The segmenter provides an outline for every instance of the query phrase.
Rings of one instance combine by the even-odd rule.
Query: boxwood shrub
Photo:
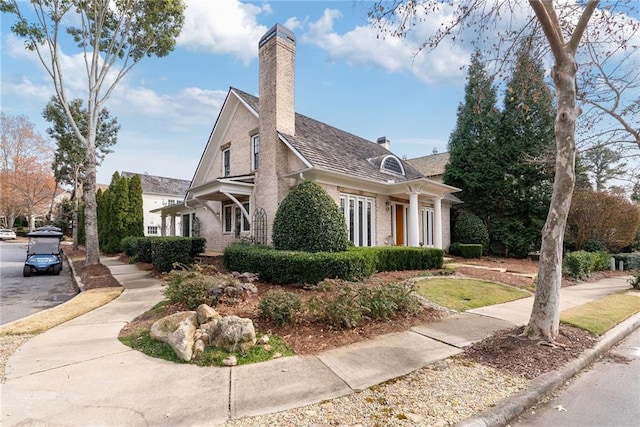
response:
[[[226,268],[232,271],[252,272],[259,274],[260,279],[268,282],[280,284],[316,284],[326,278],[337,278],[351,281],[361,279],[373,275],[375,264],[375,256],[369,253],[354,251],[332,252],[317,252],[281,251],[266,247],[239,243],[227,246],[224,252],[224,263]]]
[[[563,265],[564,273],[576,279],[581,280],[590,277],[594,271],[601,271],[610,268],[610,261],[611,255],[605,252],[598,252],[577,251],[573,252],[569,252],[564,256]]]
[[[134,256],[139,258],[138,251],[138,241],[146,237],[133,236],[129,236],[121,239],[121,251],[126,255],[130,257],[134,257]]]
[[[460,244],[459,246],[460,254],[465,258],[481,258],[483,251],[483,245],[479,244]]]
[[[152,263],[153,259],[152,258],[152,247],[151,243],[153,239],[157,239],[158,238],[145,237],[137,240],[137,249],[138,261],[146,263]]]
[[[406,247],[392,246],[390,247],[358,247],[349,249],[352,251],[371,253],[376,259],[375,270],[379,272],[384,271],[425,270],[428,269],[441,269],[444,261],[444,253],[441,249],[417,247]]]
[[[228,270],[258,273],[261,280],[273,283],[286,284],[316,284],[325,279],[341,279],[351,281],[365,278],[377,271],[423,270],[441,268],[443,263],[443,250],[430,248],[388,247],[354,248],[341,252],[319,252],[315,253],[294,251],[281,251],[266,247],[239,243],[228,246],[223,254],[225,266]]]
[[[193,259],[200,254],[205,252],[206,246],[206,240],[205,238],[197,237],[193,237],[195,238],[191,238],[191,246],[190,257],[193,261]]]
[[[172,270],[174,262],[185,265],[191,264],[190,254],[192,249],[192,243],[190,238],[186,237],[166,237],[164,238],[156,238],[151,241],[152,255],[152,261],[156,270],[162,272],[167,272]]]

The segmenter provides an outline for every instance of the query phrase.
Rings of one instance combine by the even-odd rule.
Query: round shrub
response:
[[[172,303],[180,303],[186,306],[188,309],[193,310],[201,304],[206,304],[213,307],[217,304],[217,297],[214,291],[224,285],[224,277],[209,276],[193,271],[179,271],[175,270],[171,272],[170,279],[164,292],[165,297]]]
[[[261,315],[281,325],[291,323],[296,314],[301,310],[301,300],[296,294],[279,289],[273,289],[264,294],[259,303],[258,307]]]
[[[458,242],[465,244],[481,244],[485,252],[487,251],[489,243],[489,234],[486,226],[478,216],[470,213],[465,213],[458,217],[455,223],[454,233]]]
[[[274,219],[272,237],[274,248],[281,250],[289,250],[311,252],[337,252],[346,251],[348,244],[348,239],[344,217],[335,202],[321,186],[311,181],[303,181],[291,190],[280,205]]]

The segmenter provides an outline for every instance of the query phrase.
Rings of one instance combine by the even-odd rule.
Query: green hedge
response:
[[[206,248],[206,239],[201,237],[193,237],[195,238],[191,238],[191,244],[190,257],[193,261],[193,259],[200,254],[205,252]]]
[[[441,269],[444,261],[444,253],[441,249],[417,247],[402,247],[394,246],[392,247],[359,247],[351,248],[350,251],[370,253],[376,258],[375,271],[395,271],[414,270]]]
[[[315,253],[292,251],[280,251],[262,246],[254,246],[240,243],[227,246],[224,252],[224,262],[227,269],[234,271],[258,273],[260,280],[268,282],[282,284],[315,284],[326,278],[337,278],[351,281],[367,277],[374,273],[375,259],[373,255],[352,251],[330,253],[326,252],[319,252]]]
[[[640,270],[640,252],[635,252],[633,253],[621,253],[612,255],[616,261],[616,268],[618,268],[619,262],[622,261],[624,265],[624,270]]]
[[[461,256],[465,258],[481,258],[483,251],[483,244],[460,244],[459,249]]]
[[[605,252],[596,252],[577,251],[566,253],[563,262],[564,273],[576,279],[581,280],[590,277],[593,272],[606,270],[610,268],[610,263],[611,255]]]
[[[129,236],[121,239],[121,251],[126,255],[130,257],[134,257],[135,256],[139,258],[138,252],[139,252],[138,246],[138,242],[142,239],[146,239],[146,237]]]
[[[190,264],[192,260],[190,256],[192,245],[191,239],[187,237],[167,237],[165,238],[156,238],[151,241],[152,255],[152,261],[156,270],[162,272],[167,272],[172,270],[174,262],[185,265]]]
[[[152,241],[158,237],[146,237],[141,239],[137,241],[138,249],[138,261],[146,263],[153,263],[152,252]]]
[[[420,270],[441,268],[443,263],[443,250],[428,248],[385,247],[365,248],[352,248],[347,251],[334,253],[322,252],[315,253],[292,251],[280,251],[270,248],[239,243],[228,246],[224,253],[224,262],[227,269],[234,271],[257,273],[262,281],[283,284],[315,284],[327,278],[336,278],[351,281],[365,278],[378,271]]]

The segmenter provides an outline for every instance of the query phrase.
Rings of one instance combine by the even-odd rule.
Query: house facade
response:
[[[167,236],[172,235],[176,236],[189,235],[189,231],[185,234],[182,229],[181,217],[175,217],[173,222],[169,222],[163,221],[163,217],[157,210],[167,206],[172,206],[178,204],[182,204],[191,182],[187,180],[176,179],[129,172],[121,172],[121,176],[130,178],[136,175],[140,176],[142,187],[142,192],[144,219],[144,236]]]
[[[357,246],[381,246],[385,245],[447,247],[450,242],[449,210],[457,199],[450,194],[460,190],[427,178],[414,167],[389,151],[389,141],[382,136],[375,143],[294,112],[296,37],[286,28],[276,24],[259,41],[259,97],[254,96],[235,88],[230,88],[196,170],[183,204],[156,209],[165,222],[181,218],[186,235],[205,237],[209,251],[222,251],[224,247],[240,238],[249,238],[259,243],[270,244],[272,225],[278,206],[291,189],[302,180],[313,180],[322,186],[334,200],[344,214],[349,238]]]

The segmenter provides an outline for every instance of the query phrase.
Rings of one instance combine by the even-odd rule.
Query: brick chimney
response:
[[[269,244],[271,240],[272,223],[279,205],[289,190],[289,181],[281,177],[288,171],[288,149],[278,138],[277,132],[287,135],[295,135],[295,108],[294,104],[295,82],[295,56],[296,46],[294,33],[277,23],[259,40],[259,115],[260,161],[255,178],[255,206],[265,210],[267,217],[267,233]]]

